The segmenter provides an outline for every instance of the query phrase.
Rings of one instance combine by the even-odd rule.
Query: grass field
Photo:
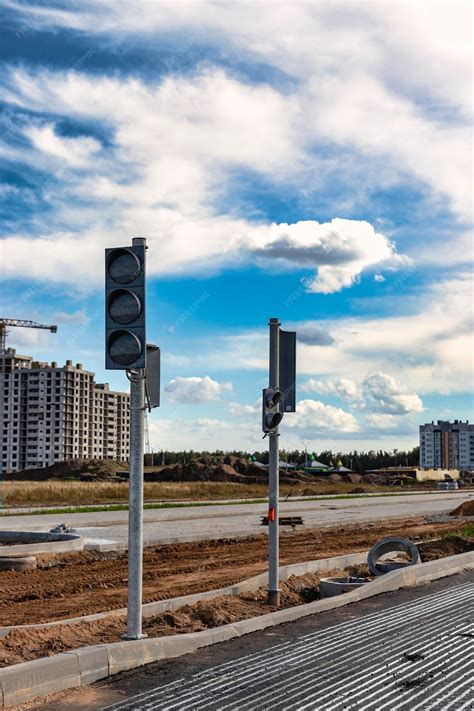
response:
[[[126,479],[122,482],[90,482],[68,481],[24,482],[4,482],[0,486],[0,500],[3,507],[81,505],[125,503],[128,497],[128,485]],[[253,484],[252,485],[214,482],[161,482],[159,483],[145,483],[144,488],[145,501],[199,501],[220,499],[261,498],[267,496],[268,490],[265,485]],[[306,484],[300,485],[281,485],[280,490],[281,495],[304,496],[327,494],[345,494],[371,492],[379,492],[402,493],[404,489],[371,485],[358,485],[343,483],[322,483]]]

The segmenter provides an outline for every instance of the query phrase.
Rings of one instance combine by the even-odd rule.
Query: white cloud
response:
[[[340,397],[357,409],[371,411],[377,413],[384,413],[391,416],[395,415],[399,416],[412,412],[422,412],[423,404],[419,396],[415,393],[409,393],[406,388],[398,383],[396,379],[387,373],[377,372],[367,375],[360,384],[346,378],[342,378],[335,380],[326,380],[310,379],[301,385],[301,391],[315,392],[322,395],[335,395]],[[374,424],[377,419],[368,416],[368,421]],[[381,423],[384,418],[378,418]],[[392,420],[386,418],[386,423]]]
[[[69,279],[68,265],[73,263],[77,279],[97,282],[101,275],[102,249],[123,240],[123,233],[148,235],[149,247],[148,273],[207,272],[256,260],[262,268],[313,269],[317,275],[305,282],[308,292],[331,293],[352,285],[366,269],[406,266],[407,258],[397,254],[394,244],[365,221],[336,218],[325,224],[310,220],[287,224],[256,224],[210,207],[210,203],[217,203],[228,170],[236,167],[252,170],[282,185],[303,179],[298,173],[312,160],[307,152],[309,137],[301,130],[298,101],[264,85],[249,86],[216,69],[207,69],[190,78],[179,76],[165,78],[161,83],[147,85],[140,81],[41,71],[37,76],[18,69],[11,73],[6,91],[9,100],[26,108],[73,118],[85,118],[105,123],[113,133],[113,145],[106,150],[92,137],[66,138],[58,135],[53,123],[25,125],[22,132],[34,145],[33,155],[18,154],[17,163],[29,159],[40,169],[49,169],[51,176],[43,186],[44,198],[55,206],[43,224],[39,216],[35,235],[11,234],[4,238],[7,276],[41,274],[53,282]],[[87,180],[82,176],[85,166],[88,170]]]
[[[329,77],[315,80],[312,92],[315,131],[319,135],[342,146],[350,146],[366,155],[369,159],[375,155],[384,156],[403,173],[409,173],[426,185],[431,187],[438,197],[448,196],[453,210],[463,219],[470,220],[472,207],[471,196],[472,183],[466,177],[470,170],[470,155],[466,148],[470,144],[469,127],[465,124],[440,126],[438,122],[426,118],[416,104],[394,94],[377,79],[355,73],[344,77]],[[446,169],[439,172],[439,165],[445,165]]]
[[[385,277],[381,274],[375,274],[374,277],[374,281],[379,282],[383,282],[385,281]]]
[[[164,388],[164,390],[172,401],[182,403],[193,404],[218,401],[224,393],[232,390],[232,384],[228,382],[221,383],[212,379],[208,376],[203,377],[177,377],[171,380]]]
[[[73,138],[67,137],[62,137],[57,135],[52,124],[46,124],[42,126],[30,126],[25,129],[25,135],[30,139],[33,146],[39,151],[50,155],[65,162],[73,167],[81,167],[90,166],[90,162],[101,147],[98,141],[90,137]]]
[[[299,322],[291,321],[290,325],[293,330],[317,328],[334,336],[334,344],[323,348],[302,343],[297,344],[297,372],[300,377],[310,377],[309,391],[335,395],[341,380],[350,380],[359,388],[367,375],[379,372],[386,373],[404,385],[399,394],[471,392],[474,351],[473,334],[472,283],[470,274],[456,278],[437,281],[406,298],[398,295],[395,303],[388,296],[387,307],[388,315],[376,317],[342,317],[337,319]],[[268,367],[268,333],[263,329],[214,336],[212,351],[208,349],[203,341],[197,350],[195,366],[224,372],[236,368],[265,372]],[[335,384],[334,388],[327,384],[328,380]],[[396,314],[389,314],[395,305]],[[366,303],[369,309],[371,301],[367,298]]]
[[[254,232],[258,244],[253,253],[258,257],[269,259],[288,265],[297,265],[301,267],[317,267],[317,274],[314,280],[306,282],[307,290],[316,293],[332,293],[352,285],[364,270],[375,265],[388,265],[397,266],[409,264],[409,259],[396,254],[394,247],[387,238],[376,232],[370,224],[364,221],[347,220],[335,218],[328,223],[320,224],[314,221],[302,221],[293,225],[283,224],[260,228]]]
[[[382,372],[378,372],[371,375],[364,379],[362,386],[362,394],[364,401],[364,407],[375,412],[396,415],[402,415],[411,412],[419,412],[423,411],[423,404],[419,396],[415,393],[407,393],[405,389],[391,376]]]
[[[397,427],[399,423],[399,419],[393,415],[389,414],[381,414],[376,413],[367,415],[366,420],[369,424],[376,429],[386,430],[387,429],[393,429]]]
[[[253,417],[261,412],[262,404],[260,400],[258,400],[253,404],[242,404],[237,402],[233,402],[229,403],[228,408],[230,414],[234,417]]]
[[[262,442],[261,429],[256,425],[248,423],[237,423],[215,418],[199,418],[194,420],[154,418],[149,421],[150,439],[153,447],[157,447],[161,449],[192,449],[196,451],[221,449],[225,450],[246,449],[253,451],[261,448]]]
[[[341,378],[335,381],[329,380],[310,379],[301,385],[301,390],[309,392],[314,392],[323,395],[337,395],[347,400],[359,400],[361,396],[360,387],[352,380],[345,378]]]
[[[301,385],[301,390],[331,396],[337,396],[344,400],[350,407],[362,412],[366,411],[372,413],[366,416],[366,422],[372,427],[385,429],[397,427],[401,416],[411,413],[420,413],[423,409],[423,404],[419,396],[415,393],[410,393],[391,376],[385,373],[377,372],[366,376],[361,383],[357,383],[350,379],[342,378],[335,380],[326,380],[310,379]]]
[[[283,421],[282,431],[304,435],[315,436],[319,433],[331,433],[336,437],[340,434],[355,433],[361,431],[354,415],[340,408],[334,407],[312,399],[305,399],[297,402],[295,413],[285,413]],[[259,429],[259,419],[261,412],[261,399],[252,404],[242,404],[234,402],[229,404],[229,412],[233,417],[242,418],[249,424]]]
[[[354,432],[358,432],[360,428],[355,418],[352,414],[341,409],[328,405],[318,401],[308,399],[297,402],[296,413],[292,413],[285,416],[285,426],[303,433],[307,432],[312,435],[319,432],[331,432],[335,435]]]
[[[399,179],[412,175],[436,194],[448,198],[458,215],[465,217],[471,212],[469,152],[470,133],[472,66],[471,7],[470,2],[367,2],[274,4],[270,2],[249,4],[217,3],[206,0],[189,2],[136,2],[133,13],[112,0],[105,0],[99,4],[82,3],[74,10],[8,3],[23,13],[31,26],[64,26],[92,33],[109,33],[109,41],[124,42],[124,34],[134,39],[174,35],[174,45],[167,56],[169,71],[176,71],[189,49],[203,45],[225,46],[226,56],[265,64],[292,78],[296,87],[292,103],[305,122],[300,132],[317,139],[364,153],[366,171],[377,156],[390,165]],[[239,141],[237,131],[235,144],[245,155],[247,143]],[[374,172],[372,178],[375,188],[380,177]],[[344,161],[337,162],[337,169],[344,172]],[[274,132],[271,120],[264,128]]]
[[[410,392],[427,393],[470,392],[471,388],[474,351],[473,336],[472,284],[471,275],[460,275],[456,278],[436,282],[420,291],[416,298],[405,300],[397,295],[396,314],[372,318],[344,318],[317,323],[319,327],[327,328],[335,338],[336,345],[315,351],[313,347],[300,344],[298,351],[298,373],[311,375],[317,371],[319,378],[332,380],[349,375],[355,382],[362,382],[368,373],[381,372],[394,374]]]

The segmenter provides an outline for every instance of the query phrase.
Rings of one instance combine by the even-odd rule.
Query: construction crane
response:
[[[0,352],[4,352],[6,349],[6,343],[7,327],[18,327],[29,328],[44,329],[48,330],[52,333],[57,333],[57,325],[45,325],[37,323],[33,321],[25,320],[2,318],[0,316]]]

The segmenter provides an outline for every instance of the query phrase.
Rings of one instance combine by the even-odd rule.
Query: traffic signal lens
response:
[[[108,268],[108,272],[110,276],[116,283],[123,284],[129,284],[135,281],[141,273],[141,265],[140,260],[136,254],[126,248],[114,250],[109,259]]]
[[[123,330],[117,330],[112,333],[108,340],[108,353],[113,362],[118,365],[126,367],[132,365],[140,358],[142,351],[142,347],[139,338],[134,334],[129,331]]]
[[[279,402],[281,398],[281,392],[279,391],[270,391],[266,394],[265,398],[267,407],[272,408],[276,406]]]
[[[117,323],[122,325],[126,325],[131,323],[140,317],[142,310],[142,305],[138,296],[134,293],[125,289],[117,289],[110,294],[108,301],[108,312],[111,318]]]
[[[266,415],[265,419],[265,423],[268,430],[272,430],[277,427],[283,418],[283,414],[279,412],[274,413],[270,413]]]

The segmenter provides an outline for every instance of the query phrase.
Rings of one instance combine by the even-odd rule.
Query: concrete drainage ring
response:
[[[420,557],[417,547],[409,540],[405,538],[396,536],[385,538],[378,542],[370,549],[367,560],[370,571],[373,575],[381,575],[397,569],[416,564],[420,562]],[[379,558],[385,554],[393,552],[405,552],[409,557],[411,562],[394,562],[378,563]]]

